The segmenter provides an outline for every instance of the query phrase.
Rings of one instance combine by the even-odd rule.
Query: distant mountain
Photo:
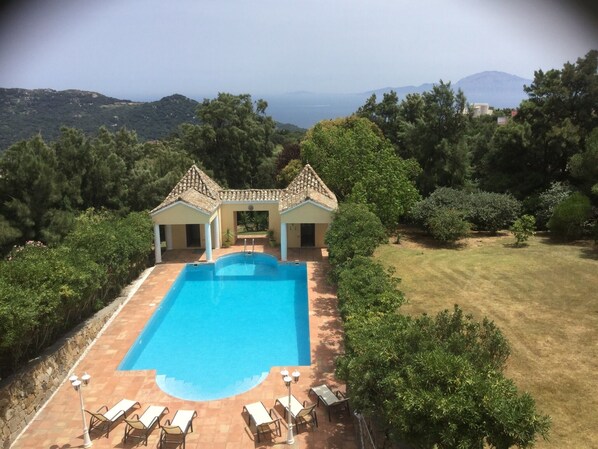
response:
[[[491,107],[500,108],[517,107],[522,100],[527,99],[527,95],[523,90],[524,85],[530,85],[532,80],[523,78],[503,72],[495,71],[485,71],[468,76],[451,85],[455,90],[460,89],[464,92],[466,98],[469,103],[488,103]],[[375,90],[364,93],[369,96],[373,94],[380,96],[392,90],[396,92],[399,98],[403,99],[407,94],[420,93],[431,90],[433,86],[432,82],[416,86],[390,87]]]
[[[0,88],[0,152],[16,141],[29,138],[39,131],[46,140],[57,138],[61,126],[76,127],[88,133],[95,132],[101,125],[113,130],[123,126],[136,131],[140,140],[160,139],[169,136],[182,122],[196,123],[195,112],[199,103],[192,99],[176,94],[152,102],[136,102],[108,97],[98,93],[75,90],[56,91],[49,89],[39,89],[33,90]],[[422,93],[433,88],[432,82],[416,86],[388,87],[366,92],[343,94],[330,94],[301,91],[284,94],[262,96],[268,103],[267,113],[273,117],[280,129],[295,131],[297,127],[308,128],[321,120],[347,116],[355,112],[374,93],[381,99],[383,93],[395,90],[401,100],[409,93]],[[487,103],[496,108],[517,107],[526,96],[523,86],[533,81],[503,72],[487,71],[468,76],[452,84],[455,89],[462,89],[469,103]]]
[[[136,132],[141,141],[165,138],[175,131],[181,123],[198,123],[195,114],[199,102],[176,93],[153,102],[137,102],[113,98],[94,92],[75,90],[56,91],[51,89],[14,89],[0,88],[0,153],[18,140],[27,139],[39,132],[48,142],[58,137],[62,126],[73,127],[80,129],[87,133],[95,133],[100,126],[105,126],[109,129],[117,129],[123,126]],[[294,125],[277,123],[277,127],[291,131],[301,130]]]
[[[344,94],[332,94],[309,92],[302,91],[276,95],[264,96],[269,105],[268,112],[277,120],[296,124],[307,129],[321,120],[347,116],[355,112],[373,94],[377,95],[378,100],[382,99],[383,94],[394,90],[401,101],[407,94],[422,93],[432,89],[433,83],[426,83],[418,86],[387,87],[364,92]],[[462,89],[469,103],[489,103],[490,107],[499,108],[517,107],[523,99],[527,97],[523,89],[524,84],[531,84],[532,80],[526,79],[503,72],[490,71],[471,75],[452,84],[453,89]]]
[[[19,140],[29,138],[40,131],[45,140],[53,140],[59,135],[61,126],[76,127],[87,133],[95,132],[101,125],[111,129],[116,129],[124,126],[136,132],[141,141],[166,137],[176,129],[178,125],[184,122],[196,122],[195,113],[198,102],[177,94],[152,102],[135,102],[108,97],[95,92],[73,90],[57,91],[49,89],[37,89],[33,90],[0,88],[0,152]]]
[[[502,108],[515,107],[519,105],[521,101],[527,98],[527,94],[523,90],[524,85],[530,85],[532,80],[523,78],[503,72],[493,71],[485,71],[464,78],[455,83],[455,88],[460,88],[464,93],[469,103],[489,103],[491,107]]]

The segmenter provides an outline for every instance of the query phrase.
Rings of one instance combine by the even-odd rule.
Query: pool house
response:
[[[205,248],[206,260],[213,261],[212,250],[221,247],[223,242],[230,239],[233,244],[237,238],[238,212],[253,211],[267,213],[268,229],[273,235],[275,241],[280,243],[281,261],[287,261],[287,248],[316,247],[325,247],[324,236],[332,220],[332,216],[338,205],[336,197],[320,178],[309,163],[285,189],[224,189],[197,167],[193,165],[162,202],[150,212],[154,226],[155,253],[156,263],[162,263],[161,242],[165,241],[167,250]]]

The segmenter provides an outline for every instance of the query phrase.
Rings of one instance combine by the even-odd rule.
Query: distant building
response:
[[[505,116],[501,116],[497,118],[497,125],[500,126],[506,125],[508,121],[508,118]]]
[[[484,115],[492,115],[494,111],[490,108],[488,103],[474,103],[473,106],[473,117],[478,117]]]

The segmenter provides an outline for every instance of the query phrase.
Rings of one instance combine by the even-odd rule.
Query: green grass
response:
[[[464,244],[455,248],[439,247],[421,236],[406,230],[399,245],[383,245],[374,256],[386,265],[395,267],[397,276],[402,279],[401,288],[409,302],[401,308],[403,313],[415,315],[423,313],[433,314],[458,304],[467,312],[479,318],[487,316],[500,327],[512,346],[506,374],[522,389],[532,394],[540,411],[552,417],[552,427],[548,441],[539,441],[536,448],[598,448],[598,249],[589,242],[574,244],[555,244],[545,237],[533,237],[526,247],[517,248],[513,246],[515,239],[509,235],[494,237],[479,236],[468,239]]]

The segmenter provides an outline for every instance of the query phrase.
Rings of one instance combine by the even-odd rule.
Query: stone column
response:
[[[281,240],[280,244],[281,252],[281,261],[286,261],[287,259],[287,224],[285,223],[281,223]]]
[[[206,259],[209,263],[213,260],[212,255],[212,248],[211,223],[209,222],[205,224],[205,237],[206,255]]]
[[[160,233],[159,224],[154,224],[154,234],[155,256],[155,263],[157,264],[162,262],[161,253],[161,248]]]
[[[167,250],[171,250],[173,249],[172,232],[172,225],[165,225],[165,230],[166,248]]]
[[[221,233],[219,219],[218,213],[214,220],[215,235],[214,236],[214,248],[218,250],[221,246],[221,242],[220,241],[221,237]]]

